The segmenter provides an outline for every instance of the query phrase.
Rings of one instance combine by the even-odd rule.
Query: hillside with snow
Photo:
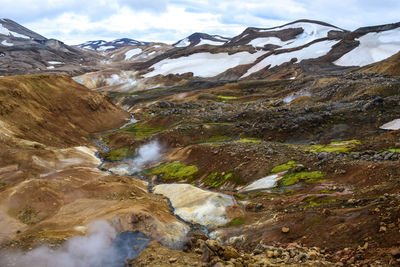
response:
[[[78,47],[102,52],[115,50],[126,46],[130,46],[135,45],[139,46],[148,44],[148,42],[143,42],[127,38],[120,38],[122,39],[118,39],[110,41],[98,40],[92,41],[88,41],[84,43],[76,45]]]
[[[173,46],[182,48],[183,47],[191,47],[205,45],[219,46],[223,45],[228,42],[230,38],[219,36],[221,35],[211,35],[204,33],[195,33],[173,44]]]

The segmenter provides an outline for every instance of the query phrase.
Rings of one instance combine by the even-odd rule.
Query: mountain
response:
[[[75,46],[79,47],[98,51],[110,51],[118,49],[122,47],[135,45],[140,46],[148,44],[148,42],[142,42],[127,38],[120,38],[122,39],[118,39],[111,41],[105,41],[103,40],[89,41]]]
[[[195,33],[173,44],[173,46],[178,47],[190,47],[203,45],[205,44],[210,45],[219,46],[223,45],[230,40],[230,38],[224,37],[217,35],[211,35],[204,33]]]
[[[9,19],[0,19],[0,75],[10,75],[49,72],[56,73],[61,73],[76,74],[84,72],[97,70],[95,66],[104,58],[101,55],[75,47],[69,46],[60,41],[53,39],[48,39],[28,29]]]
[[[353,67],[367,65],[387,58],[398,52],[400,48],[399,34],[400,30],[400,23],[374,27],[363,28],[350,32],[325,23],[307,20],[301,20],[278,27],[265,29],[261,28],[248,28],[241,34],[233,38],[224,45],[219,47],[201,48],[188,46],[183,50],[172,50],[157,58],[138,67],[147,70],[143,77],[148,78],[162,75],[191,73],[195,76],[206,78],[215,77],[221,79],[241,79],[266,78],[270,75],[292,68],[294,73],[303,73],[307,74],[346,70]],[[209,67],[203,69],[204,65]]]

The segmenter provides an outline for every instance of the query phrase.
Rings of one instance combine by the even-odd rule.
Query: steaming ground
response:
[[[116,174],[121,175],[131,175],[135,173],[139,172],[148,164],[154,163],[160,161],[162,158],[162,151],[163,151],[162,147],[158,141],[152,141],[138,148],[136,152],[136,157],[129,159],[123,161],[116,166],[108,169]]]
[[[124,266],[125,258],[134,258],[141,250],[147,246],[150,238],[139,232],[125,232],[118,235],[116,231],[110,224],[105,221],[98,221],[90,224],[88,228],[87,235],[74,237],[65,242],[62,246],[56,249],[52,249],[44,246],[34,249],[26,253],[11,251],[4,251],[0,252],[0,266],[9,266],[26,267],[30,266],[67,267],[86,267],[105,266],[115,267]]]

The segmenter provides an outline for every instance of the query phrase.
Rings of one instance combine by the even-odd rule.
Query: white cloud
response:
[[[0,0],[0,5],[2,9],[2,16],[12,19],[45,36],[62,40],[69,44],[80,43],[88,40],[101,39],[109,40],[124,37],[147,41],[162,41],[171,43],[185,37],[194,32],[204,32],[229,36],[237,35],[248,26],[263,27],[272,27],[303,18],[319,20],[350,30],[363,26],[397,22],[400,11],[400,0],[355,0],[341,1],[315,0],[282,0],[278,1],[240,0],[221,0],[217,1],[201,0],[111,0],[88,1],[72,0],[68,1],[60,0]]]

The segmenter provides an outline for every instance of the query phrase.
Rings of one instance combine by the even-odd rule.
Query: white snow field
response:
[[[385,59],[395,54],[400,51],[400,28],[396,28],[396,29],[380,32],[369,33],[357,39],[360,43],[360,45],[354,49],[347,53],[333,63],[339,66],[363,66],[377,62]]]
[[[143,51],[141,50],[143,49],[137,48],[130,50],[125,53],[125,60],[129,60],[130,59],[134,56],[139,54]]]
[[[259,51],[253,54],[246,52],[241,52],[230,55],[227,53],[212,54],[207,52],[194,54],[184,57],[163,60],[153,65],[152,64],[153,71],[142,76],[146,78],[152,77],[157,75],[180,74],[191,72],[193,72],[194,76],[203,77],[213,77],[229,69],[240,65],[252,63],[259,57],[265,54],[265,51]]]
[[[341,31],[341,29],[329,26],[319,25],[321,24],[302,22],[298,22],[300,23],[296,23],[289,25],[280,27],[273,29],[275,31],[296,28],[303,28],[303,33],[297,35],[295,39],[284,41],[276,37],[263,37],[254,39],[247,44],[257,47],[262,47],[268,44],[283,46],[279,49],[285,49],[297,47],[302,46],[311,42],[318,39],[324,38],[328,36],[328,32],[332,30]],[[260,32],[268,32],[273,31],[271,30],[260,30]]]
[[[293,58],[297,58],[297,63],[303,60],[308,59],[317,58],[326,55],[331,49],[338,41],[322,41],[313,44],[300,50],[295,51],[291,52],[274,55],[269,56],[264,59],[249,69],[241,78],[246,77],[267,67],[271,68],[282,64],[289,61]]]

